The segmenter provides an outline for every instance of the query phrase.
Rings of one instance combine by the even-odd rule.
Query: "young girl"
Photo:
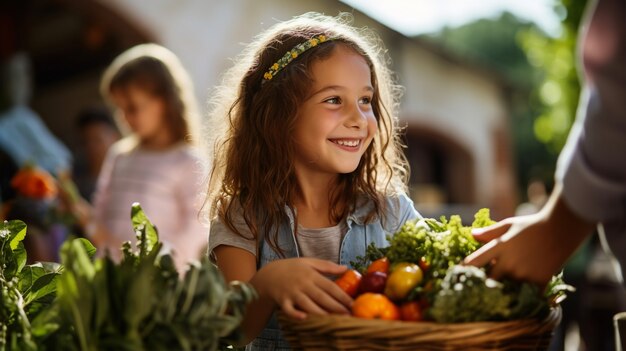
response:
[[[209,202],[213,221],[209,238],[209,250],[227,280],[249,281],[258,291],[260,298],[250,306],[243,327],[248,341],[256,337],[249,349],[289,349],[287,343],[282,339],[273,313],[278,309],[294,318],[304,318],[309,314],[348,313],[352,300],[326,276],[344,273],[348,263],[364,253],[368,244],[386,245],[385,236],[398,230],[404,222],[419,215],[405,194],[408,167],[400,149],[395,111],[397,95],[381,52],[357,30],[348,25],[345,17],[333,18],[316,14],[307,14],[269,28],[248,47],[238,65],[231,70],[212,111],[214,126],[222,126],[215,141],[214,166],[209,186]]]
[[[118,142],[112,146],[102,167],[94,197],[95,232],[92,237],[99,251],[108,250],[113,257],[117,258],[121,256],[120,248],[123,242],[134,239],[130,218],[131,205],[138,201],[158,229],[161,241],[174,252],[174,260],[179,271],[183,271],[188,261],[201,257],[207,241],[207,230],[199,221],[200,204],[197,197],[200,192],[202,179],[199,159],[192,147],[197,129],[195,122],[197,118],[190,80],[179,61],[168,49],[152,44],[146,44],[129,49],[114,60],[103,76],[101,87],[102,93],[115,107],[132,132],[130,136]]]

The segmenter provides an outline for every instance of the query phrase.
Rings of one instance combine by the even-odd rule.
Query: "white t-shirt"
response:
[[[347,231],[347,227],[344,221],[334,226],[323,228],[306,228],[299,225],[296,235],[296,240],[301,257],[313,257],[339,263],[340,251],[341,242]],[[229,230],[225,225],[218,221],[214,221],[212,227],[209,243],[209,254],[218,246],[223,245],[231,246],[243,249],[251,253],[256,256],[256,240],[253,239],[250,233],[242,223],[236,223],[236,225],[247,237],[240,236]]]

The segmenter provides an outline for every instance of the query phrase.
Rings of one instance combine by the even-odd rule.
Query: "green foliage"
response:
[[[576,68],[576,44],[579,26],[587,0],[555,0],[555,13],[562,15],[561,34],[556,38],[545,33],[531,23],[523,21],[508,13],[494,19],[483,19],[455,28],[448,28],[429,37],[464,58],[493,70],[505,78],[511,110],[511,130],[515,152],[516,166],[521,192],[526,188],[527,182],[533,178],[538,178],[551,185],[557,156],[565,142],[575,116],[580,90],[580,85]]]
[[[450,268],[441,284],[441,288],[437,293],[432,308],[428,311],[435,321],[445,323],[456,323],[486,321],[511,320],[525,318],[542,318],[546,316],[552,303],[556,302],[555,297],[564,297],[566,291],[574,291],[571,286],[564,284],[560,275],[554,277],[543,295],[539,292],[539,288],[535,285],[507,280],[500,282],[488,278],[484,269],[471,266],[456,265]]]
[[[56,296],[56,281],[61,271],[61,267],[56,264],[49,264],[39,263],[32,265],[26,265],[27,256],[22,241],[26,235],[26,226],[22,221],[14,220],[0,224],[0,322],[0,350],[38,350],[37,337],[46,332],[51,326],[44,323],[31,325],[31,321],[48,308]]]
[[[528,63],[525,53],[515,40],[519,32],[532,28],[536,28],[532,23],[521,20],[511,13],[505,12],[500,17],[482,19],[454,28],[445,28],[441,31],[430,35],[426,37],[435,41],[467,60],[495,71],[517,87],[526,90],[532,88],[540,76]]]
[[[576,47],[579,27],[584,9],[586,5],[587,0],[562,0],[561,4],[555,8],[564,14],[561,26],[561,35],[555,39],[535,30],[529,30],[521,34],[520,39],[524,50],[531,64],[543,73],[543,78],[534,90],[534,95],[538,97],[540,113],[534,122],[534,132],[538,140],[548,145],[553,154],[558,154],[563,146],[576,114],[580,90],[580,85],[576,68],[577,61],[576,54]]]
[[[20,221],[5,222],[0,228],[0,322],[0,350],[72,350],[217,350],[239,341],[242,336],[238,328],[248,303],[257,296],[248,284],[236,282],[227,284],[217,268],[207,258],[192,264],[181,279],[176,271],[171,255],[163,252],[156,228],[152,225],[138,204],[134,204],[131,211],[131,220],[137,236],[137,243],[134,249],[128,241],[123,247],[123,259],[118,263],[105,256],[94,261],[95,248],[85,239],[68,240],[61,248],[62,265],[46,263],[25,266],[26,256],[22,242],[26,234],[26,226]]]
[[[192,265],[180,280],[170,255],[161,253],[162,244],[158,240],[158,233],[139,206],[135,204],[132,209],[132,221],[137,237],[137,244],[134,249],[126,242],[123,249],[124,257],[119,264],[107,257],[91,262],[85,249],[75,241],[69,241],[62,247],[61,256],[66,269],[59,282],[58,302],[60,322],[71,330],[74,341],[62,350],[215,350],[227,343],[237,342],[241,336],[238,332],[238,327],[248,302],[255,297],[254,291],[247,285],[240,283],[227,284],[216,267],[206,259]]]

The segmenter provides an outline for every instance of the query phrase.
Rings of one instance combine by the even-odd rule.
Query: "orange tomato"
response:
[[[352,312],[353,316],[361,318],[369,319],[398,320],[400,317],[400,313],[398,307],[384,295],[373,293],[366,293],[359,296],[354,302],[352,308]]]
[[[371,263],[368,267],[366,273],[377,272],[389,273],[389,266],[390,265],[389,260],[385,257],[383,257]]]
[[[419,321],[423,320],[423,310],[420,302],[416,301],[412,301],[404,303],[400,307],[400,313],[402,321]]]
[[[335,282],[342,290],[352,297],[356,297],[362,276],[358,271],[354,270],[347,270],[342,276],[338,278]]]

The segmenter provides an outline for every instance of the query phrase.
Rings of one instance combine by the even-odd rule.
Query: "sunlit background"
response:
[[[386,45],[391,64],[405,90],[399,117],[405,127],[406,154],[411,164],[410,194],[420,212],[427,216],[458,213],[468,220],[479,207],[490,207],[495,219],[522,213],[533,213],[542,206],[552,186],[555,162],[574,118],[579,90],[575,53],[576,37],[586,0],[343,0],[296,1],[292,0],[238,1],[197,0],[100,0],[11,0],[0,3],[0,57],[3,61],[17,52],[25,52],[32,62],[34,84],[31,105],[52,132],[72,150],[78,165],[84,159],[76,133],[75,117],[86,107],[104,104],[98,90],[99,79],[104,69],[116,55],[136,44],[153,41],[165,46],[178,55],[191,74],[199,101],[207,101],[225,69],[255,34],[280,20],[310,11],[316,11],[334,15],[342,11],[353,13],[355,25],[372,27]],[[572,261],[566,270],[566,278],[579,289],[565,306],[564,324],[553,350],[611,350],[613,346],[611,319],[613,313],[624,309],[623,293],[596,242],[592,239]]]

